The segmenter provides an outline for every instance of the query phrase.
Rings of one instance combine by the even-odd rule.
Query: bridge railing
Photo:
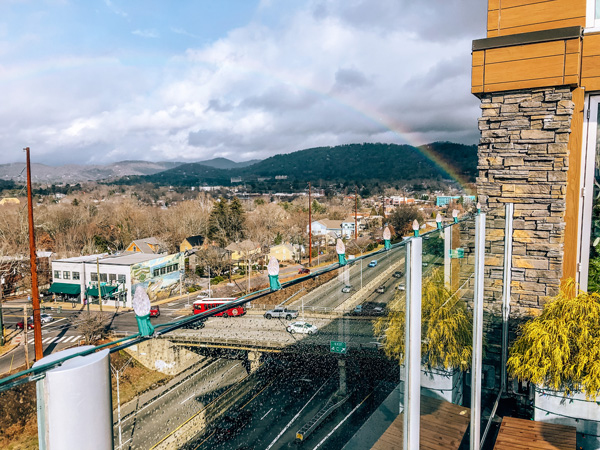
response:
[[[357,256],[343,265],[335,263],[283,284],[280,292],[264,288],[208,312],[157,325],[151,336],[119,334],[119,340],[54,358],[0,380],[0,399],[36,398],[35,407],[20,415],[30,427],[37,417],[40,449],[45,447],[62,428],[49,413],[53,404],[50,374],[59,373],[68,381],[68,374],[79,371],[87,358],[107,352],[106,372],[110,371],[107,411],[96,411],[71,432],[85,444],[88,423],[99,424],[108,418],[112,433],[88,448],[217,448],[225,440],[242,441],[251,435],[256,448],[277,448],[308,420],[308,411],[342,395],[350,395],[348,415],[359,411],[364,420],[344,421],[358,449],[373,429],[382,435],[390,427],[405,428],[404,416],[410,416],[418,431],[432,416],[445,418],[437,426],[460,421],[463,437],[471,424],[470,408],[477,408],[468,392],[471,386],[472,345],[477,289],[476,222],[485,220],[480,216],[445,222],[442,227],[393,244],[388,248]],[[274,296],[292,299],[288,305],[303,312],[298,319],[283,322],[275,332],[265,319],[256,329],[245,329],[243,324],[261,314],[219,321],[228,335],[223,338],[208,337],[205,343],[234,342],[240,344],[229,355],[215,353],[208,344],[202,351],[170,344],[168,337],[179,330],[206,335],[217,319],[206,320],[238,304],[246,304],[251,313],[271,309]],[[410,388],[406,370],[408,348],[418,349],[416,395],[417,409],[411,409],[405,393]],[[245,344],[269,333],[271,344],[300,349],[287,355]],[[270,399],[298,398],[298,403],[288,405],[295,413],[269,411]],[[405,320],[409,316],[412,302],[419,302],[418,320],[421,330],[413,335]],[[95,390],[102,382],[91,384],[79,375],[73,388]],[[434,352],[454,342],[453,356],[435,356]],[[395,412],[395,417],[364,423],[370,416],[377,418],[383,410]],[[302,333],[313,329],[293,328],[292,321],[316,326],[316,334]],[[63,397],[63,418],[74,414]],[[315,446],[330,433],[316,431]],[[264,434],[245,433],[259,424]],[[486,380],[494,376],[484,364]],[[306,351],[307,346],[320,349],[322,353]],[[320,277],[324,282],[304,287]],[[80,402],[89,392],[78,392]],[[100,377],[103,369],[88,377]],[[303,288],[302,295],[292,295]],[[489,406],[485,397],[482,406]]]

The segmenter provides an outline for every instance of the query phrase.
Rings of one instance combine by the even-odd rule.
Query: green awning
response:
[[[118,288],[117,286],[103,285],[101,285],[101,291],[102,297],[111,297],[114,295]],[[87,295],[93,297],[98,297],[98,291],[97,287],[87,288],[86,293]]]
[[[53,282],[48,291],[50,293],[64,294],[73,295],[79,295],[81,291],[79,284],[63,283],[57,282]]]

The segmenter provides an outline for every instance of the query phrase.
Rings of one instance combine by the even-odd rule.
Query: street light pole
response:
[[[99,265],[99,259],[97,256],[96,260],[98,279],[98,292],[99,304],[100,312],[102,312],[102,303],[101,284],[100,274]]]
[[[111,369],[115,375],[116,379],[117,401],[118,425],[119,448],[123,447],[122,446],[122,428],[121,419],[120,396],[120,386],[119,382],[120,378],[120,375],[133,359],[134,358],[130,358],[121,368],[120,370],[115,369],[111,363]]]

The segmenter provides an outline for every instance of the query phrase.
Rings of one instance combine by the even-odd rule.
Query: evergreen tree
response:
[[[225,198],[221,197],[214,203],[209,217],[208,234],[209,239],[217,242],[219,246],[224,247],[227,245],[228,239],[228,228],[229,206]]]
[[[229,205],[229,217],[228,224],[227,235],[230,240],[235,242],[239,241],[243,239],[245,235],[245,212],[242,205],[240,201],[237,197],[233,197]]]

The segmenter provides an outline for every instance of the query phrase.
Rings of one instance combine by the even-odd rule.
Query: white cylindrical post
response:
[[[443,229],[444,237],[444,284],[447,289],[451,289],[452,283],[452,272],[451,262],[452,239],[452,226],[449,226]]]
[[[485,245],[485,226],[486,214],[478,214],[475,220],[475,259],[474,276],[475,280],[473,318],[473,339],[471,381],[471,407],[470,440],[470,450],[480,450],[480,444],[481,396],[482,354],[483,324],[483,308]]]
[[[505,206],[505,223],[504,262],[503,285],[502,308],[503,325],[502,332],[502,349],[501,372],[501,386],[503,391],[506,392],[507,386],[507,371],[506,367],[508,356],[508,324],[510,313],[510,301],[511,293],[512,271],[513,219],[514,209],[514,203],[507,203]]]
[[[54,449],[113,450],[112,406],[109,364],[109,350],[107,349],[82,357],[76,357],[67,361],[60,366],[46,372],[46,376],[37,386],[42,392],[37,395],[43,399],[44,413],[37,418],[46,422],[37,428],[45,429],[44,446],[40,442],[40,448]],[[36,362],[35,366],[39,366],[85,350],[93,348],[93,346],[85,346],[54,353]]]
[[[421,307],[422,285],[422,238],[416,237],[409,240],[406,247],[406,311],[405,342],[405,361],[404,368],[405,372],[404,399],[404,450],[410,450],[419,449],[420,444],[420,377],[421,355]]]

